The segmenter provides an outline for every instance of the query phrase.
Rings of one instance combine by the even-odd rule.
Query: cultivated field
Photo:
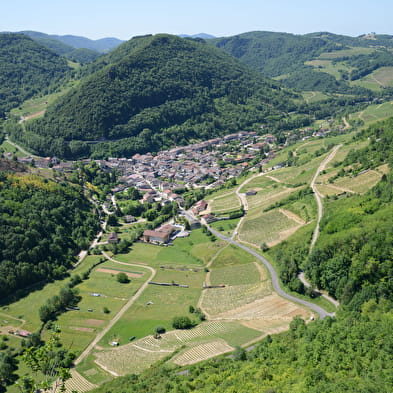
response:
[[[206,322],[190,330],[176,330],[166,333],[159,339],[154,339],[151,335],[129,344],[116,348],[105,350],[99,350],[94,353],[95,361],[102,367],[108,370],[115,375],[124,375],[128,373],[140,373],[158,360],[162,359],[181,347],[186,346],[173,358],[173,362],[177,364],[189,364],[227,352],[233,349],[233,345],[243,344],[251,341],[261,336],[261,332],[255,329],[249,328],[235,322]]]
[[[210,281],[211,285],[218,285],[222,284],[229,285],[255,284],[261,281],[259,266],[256,262],[254,263],[250,263],[239,266],[231,266],[219,268],[212,269],[210,276]],[[266,275],[265,277],[262,279],[266,279]]]
[[[228,211],[235,210],[240,207],[240,203],[239,199],[234,192],[231,193],[211,200],[209,198],[210,211],[214,213],[219,213]]]
[[[358,119],[363,120],[366,126],[377,121],[385,119],[393,115],[393,101],[380,104],[370,105],[364,110],[350,115],[350,119]]]
[[[348,49],[322,53],[318,58],[319,59],[333,59],[337,58],[344,57],[356,56],[362,54],[369,54],[375,51],[375,49],[371,48],[352,47],[354,48],[352,48]]]
[[[265,213],[261,212],[256,212],[256,214],[247,216],[243,223],[239,232],[239,240],[247,243],[251,243],[258,247],[263,243],[271,245],[288,237],[288,234],[292,234],[301,224],[288,217],[285,213],[275,209]]]
[[[352,177],[344,176],[346,177],[341,177],[334,182],[334,185],[352,190],[354,192],[362,194],[366,192],[376,184],[378,183],[382,176],[382,174],[376,171],[372,170],[367,171],[358,175],[359,176]]]
[[[173,357],[172,361],[176,364],[182,366],[196,363],[203,360],[206,360],[212,357],[220,355],[227,352],[233,351],[234,348],[228,345],[225,341],[221,339],[215,340],[204,343],[198,344],[193,346],[189,349]]]
[[[271,283],[267,281],[262,283],[237,285],[233,286],[227,286],[223,288],[214,288],[204,289],[201,300],[201,307],[208,314],[210,318],[252,302],[272,293]]]

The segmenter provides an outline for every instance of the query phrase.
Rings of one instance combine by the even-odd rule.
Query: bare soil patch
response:
[[[215,315],[213,319],[240,320],[264,320],[268,322],[271,320],[284,320],[290,322],[295,315],[299,315],[303,318],[309,316],[310,313],[305,309],[300,307],[294,303],[284,299],[274,293],[247,304],[223,313]]]
[[[45,109],[40,111],[25,117],[24,116],[24,120],[28,120],[39,116],[44,114],[46,110]]]
[[[94,332],[95,330],[96,329],[84,327],[69,327],[73,330],[85,332]]]
[[[139,278],[145,274],[141,272],[140,274],[138,273],[125,272],[125,271],[118,270],[106,268],[99,268],[98,267],[97,272],[109,273],[112,274],[125,273],[128,277]]]
[[[98,327],[104,324],[105,322],[104,320],[92,319],[87,319],[85,322],[89,325],[96,327]]]

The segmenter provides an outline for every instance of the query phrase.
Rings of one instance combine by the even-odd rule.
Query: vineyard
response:
[[[211,272],[210,279],[211,285],[218,285],[222,284],[229,285],[254,284],[259,283],[261,280],[260,274],[256,263],[250,263],[245,265],[237,266],[231,266],[217,269],[213,269]]]
[[[234,286],[230,286],[223,288],[213,288],[204,290],[201,301],[202,308],[211,316],[215,316],[227,311],[232,310],[241,306],[252,302],[265,296],[269,295],[272,291],[270,282],[262,282],[264,283],[238,285]]]
[[[156,339],[152,336],[148,336],[134,342],[116,348],[96,351],[94,353],[95,361],[100,367],[114,375],[124,375],[128,373],[140,373],[155,362],[169,355],[178,349],[185,345],[185,349],[180,351],[174,358],[175,364],[190,364],[233,350],[232,345],[240,345],[253,340],[261,336],[261,333],[256,329],[244,326],[235,322],[212,321],[213,322],[206,322],[190,330],[176,330],[163,334],[160,339]]]
[[[175,356],[172,360],[175,364],[182,366],[196,363],[200,361],[208,359],[212,357],[220,355],[227,352],[233,351],[234,348],[230,346],[223,340],[218,339],[213,341],[196,345],[189,349]]]

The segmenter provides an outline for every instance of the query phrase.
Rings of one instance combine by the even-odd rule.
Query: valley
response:
[[[2,64],[10,64],[9,52],[23,58],[24,50],[34,54],[31,65],[28,61],[15,65],[15,75],[31,72],[33,90],[23,88],[20,77],[9,78],[0,91],[0,296],[0,390],[9,393],[55,390],[64,382],[64,392],[132,392],[245,391],[286,392],[291,385],[294,392],[347,391],[357,380],[363,393],[375,382],[382,393],[391,382],[391,341],[392,267],[391,263],[392,199],[392,44],[387,36],[349,37],[318,33],[297,36],[283,33],[253,32],[222,38],[181,38],[167,34],[137,36],[126,42],[110,39],[93,41],[77,37],[24,34],[0,34]],[[6,65],[0,68],[0,81],[5,78]],[[41,62],[48,68],[37,71],[33,67]]]

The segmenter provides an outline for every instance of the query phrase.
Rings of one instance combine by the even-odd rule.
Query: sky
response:
[[[328,31],[334,33],[355,36],[372,32],[383,34],[393,34],[393,0],[387,0],[212,0],[38,0],[2,0],[0,22],[0,31],[12,31],[31,30],[60,35],[68,34],[84,36],[93,39],[108,37],[115,37],[125,40],[137,35],[161,33],[182,34],[208,33],[218,37],[229,36],[255,30],[302,34],[319,31]]]

